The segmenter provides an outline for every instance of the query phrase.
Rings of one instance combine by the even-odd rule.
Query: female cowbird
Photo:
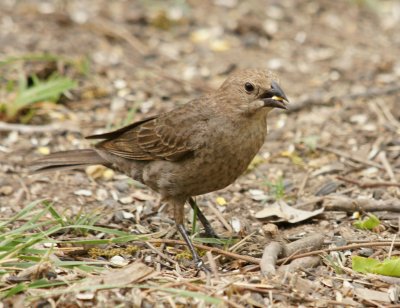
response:
[[[248,69],[236,72],[229,76],[218,90],[165,113],[139,121],[112,132],[86,137],[90,139],[103,139],[91,149],[76,150],[54,153],[34,161],[31,166],[33,172],[39,172],[82,167],[90,165],[99,164],[115,169],[146,185],[161,194],[163,201],[173,207],[174,219],[179,231],[189,247],[198,268],[205,268],[184,228],[184,205],[187,200],[195,208],[192,197],[224,188],[236,180],[245,170],[264,142],[267,127],[266,116],[274,108],[287,109],[288,99],[278,84],[276,76],[270,72],[259,69]],[[199,218],[211,235],[215,234],[202,213],[198,210]]]

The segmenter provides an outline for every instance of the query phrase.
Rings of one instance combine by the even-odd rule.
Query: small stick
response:
[[[382,100],[379,100],[378,99],[377,104],[382,111],[384,115],[391,124],[398,129],[400,128],[400,122],[394,117],[392,113],[389,109],[386,103]]]
[[[150,243],[149,242],[145,242],[146,245],[154,252],[159,256],[174,265],[175,263],[176,265],[176,261],[175,261],[171,258],[160,251]]]
[[[337,176],[336,178],[339,180],[356,185],[360,187],[361,188],[367,188],[386,187],[392,187],[392,186],[396,187],[400,187],[400,183],[395,182],[383,181],[359,181],[354,179],[350,179],[342,176]]]
[[[123,26],[118,26],[114,23],[109,22],[104,19],[98,18],[93,21],[86,23],[85,26],[91,30],[94,30],[101,33],[101,34],[105,35],[124,40],[130,45],[132,49],[138,52],[141,56],[148,54],[149,51],[147,46],[145,45],[139,40],[129,31]]]
[[[63,122],[57,122],[46,125],[28,125],[11,123],[1,122],[0,120],[0,131],[16,131],[25,134],[39,133],[48,132],[80,132],[79,128],[75,123],[67,121]]]
[[[285,246],[283,250],[285,256],[289,256],[297,252],[305,252],[317,249],[321,247],[323,245],[324,241],[324,235],[322,234],[315,234],[308,236],[293,242],[286,245]]]
[[[391,256],[393,249],[394,245],[397,235],[398,234],[395,234],[391,243],[391,244],[388,254],[388,259],[392,258],[391,257]]]
[[[216,216],[227,230],[232,234],[233,232],[233,230],[231,226],[221,214],[221,212],[216,208],[215,207],[211,202],[208,202],[208,205],[209,207]]]
[[[211,251],[207,251],[206,255],[212,272],[215,278],[218,280],[220,279],[217,266],[214,259]]]
[[[378,156],[382,163],[388,175],[392,182],[396,182],[396,179],[393,170],[390,165],[388,161],[386,156],[386,152],[382,152],[384,151],[380,152]]]
[[[293,260],[290,264],[280,266],[278,270],[280,272],[292,272],[292,273],[298,270],[299,269],[304,269],[313,268],[317,266],[320,262],[320,257],[318,256],[307,256],[309,257],[304,257],[300,259]]]
[[[205,245],[194,243],[192,244],[197,248],[213,252],[217,254],[225,255],[225,256],[255,264],[259,264],[260,263],[260,259],[249,256],[237,254],[232,252],[227,251],[214,247],[210,247]],[[175,245],[182,245],[186,246],[185,242],[181,240],[167,239],[151,239],[146,242],[155,243],[163,243]]]
[[[350,213],[357,211],[364,211],[368,212],[377,211],[383,211],[400,212],[400,201],[397,199],[382,200],[378,200],[370,198],[361,198],[353,199],[348,197],[340,196],[333,196],[331,197],[325,197],[323,205],[326,211],[342,211]]]
[[[396,242],[389,243],[381,242],[375,242],[356,244],[344,245],[344,246],[322,249],[300,254],[291,256],[286,258],[279,259],[276,264],[280,264],[285,263],[292,260],[309,256],[317,255],[334,251],[350,250],[352,249],[374,247],[385,247],[392,245],[396,247],[400,247],[400,241],[396,241]]]
[[[235,252],[235,250],[242,246],[242,244],[243,244],[255,234],[258,232],[256,231],[253,232],[245,237],[241,240],[227,249],[230,251]]]
[[[288,112],[296,112],[306,107],[309,108],[313,106],[317,106],[317,105],[321,106],[329,104],[335,101],[354,100],[360,98],[366,98],[376,96],[391,95],[400,92],[400,86],[398,85],[393,86],[381,89],[382,88],[370,88],[364,91],[338,96],[325,95],[317,94],[310,96],[302,100],[291,106]]]
[[[264,250],[261,261],[260,262],[260,266],[261,274],[265,277],[271,278],[276,273],[276,269],[275,268],[278,257],[282,251],[282,244],[278,242],[270,242],[264,249]]]
[[[305,176],[301,183],[297,193],[297,197],[299,197],[303,195],[305,187],[306,187],[308,181],[310,176],[310,172],[308,171]]]
[[[365,160],[351,155],[342,151],[328,147],[325,147],[317,146],[317,149],[335,154],[336,155],[353,161],[366,165],[374,167],[381,169],[386,169],[381,165],[376,163],[369,160]]]

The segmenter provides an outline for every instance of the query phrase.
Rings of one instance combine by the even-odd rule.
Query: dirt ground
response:
[[[48,199],[60,213],[69,217],[90,213],[102,214],[96,225],[137,234],[150,234],[151,241],[132,254],[120,254],[125,263],[119,267],[111,266],[110,257],[89,255],[89,248],[81,245],[81,255],[64,255],[69,260],[104,260],[105,268],[125,279],[133,265],[148,273],[121,286],[86,290],[74,289],[82,277],[72,268],[51,278],[67,281],[68,286],[28,290],[3,299],[2,308],[26,304],[36,307],[132,307],[224,306],[243,307],[399,307],[400,279],[394,277],[360,273],[352,269],[352,256],[371,256],[380,260],[399,254],[400,174],[400,1],[361,0],[317,1],[308,0],[256,1],[218,0],[210,1],[113,1],[99,0],[20,1],[6,0],[0,2],[0,60],[28,57],[11,65],[1,65],[1,101],[9,80],[18,80],[19,73],[41,75],[56,71],[77,81],[78,85],[56,104],[40,103],[33,118],[26,124],[18,120],[0,123],[0,216],[2,220],[11,217],[35,200]],[[167,239],[180,240],[166,209],[160,204],[157,194],[121,175],[97,167],[79,171],[69,171],[28,176],[25,163],[49,152],[89,147],[90,143],[84,136],[105,131],[169,110],[219,86],[231,71],[251,67],[265,68],[276,72],[290,101],[290,111],[275,110],[270,114],[268,124],[269,133],[265,144],[247,172],[228,188],[196,198],[198,203],[222,238],[239,238],[239,244],[230,251],[232,255],[221,255],[216,249],[203,256],[204,260],[216,259],[211,276],[196,272],[188,258],[179,258],[187,249]],[[273,241],[282,246],[310,236],[319,238],[307,249],[316,253],[291,267],[293,257],[305,250],[281,253],[275,274],[263,275],[258,264],[266,246]],[[363,218],[373,213],[380,219],[380,225],[372,230],[359,230],[353,224],[358,215]],[[268,208],[277,204],[286,204],[290,206],[281,217],[268,217]],[[57,55],[56,61],[32,61],[32,55]],[[102,245],[99,249],[126,248],[130,243]],[[4,291],[14,285],[3,276],[0,286]],[[294,208],[308,211],[293,222]],[[101,239],[104,234],[94,231],[84,236]],[[186,224],[191,229],[192,214],[188,207]],[[228,250],[224,245],[208,246]],[[253,260],[244,260],[241,256],[251,256]]]

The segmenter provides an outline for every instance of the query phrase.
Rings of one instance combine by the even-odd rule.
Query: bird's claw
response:
[[[198,270],[197,274],[200,271],[202,271],[206,273],[207,274],[211,273],[211,272],[210,268],[205,265],[203,261],[204,260],[198,259],[200,260],[194,260],[197,271]]]

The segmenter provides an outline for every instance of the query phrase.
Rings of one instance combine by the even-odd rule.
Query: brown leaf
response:
[[[83,284],[83,286],[96,285],[100,284],[111,285],[125,285],[142,280],[143,279],[153,272],[153,269],[141,262],[135,262],[125,267],[117,269],[112,269],[102,272],[101,275],[92,277],[87,279]]]

